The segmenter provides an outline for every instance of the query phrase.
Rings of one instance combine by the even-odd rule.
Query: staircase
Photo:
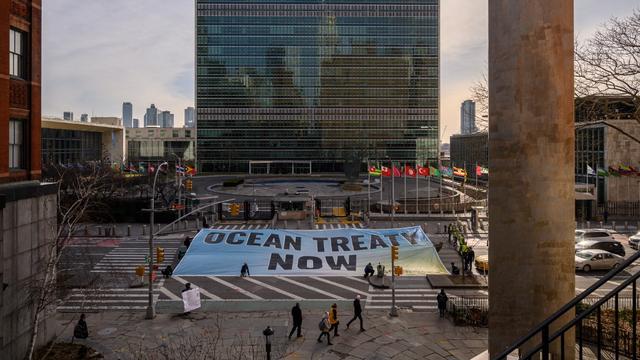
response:
[[[639,358],[638,337],[638,300],[637,281],[640,276],[640,271],[626,278],[604,296],[595,298],[593,294],[615,277],[629,271],[633,265],[640,257],[640,252],[637,252],[622,264],[608,273],[595,284],[576,297],[500,354],[491,358],[495,360],[512,359],[537,359],[550,360],[550,349],[559,347],[559,359],[635,359]],[[575,348],[564,346],[571,337],[575,337]],[[559,320],[567,316],[571,318],[568,322]],[[526,345],[527,350],[522,353],[518,351]]]

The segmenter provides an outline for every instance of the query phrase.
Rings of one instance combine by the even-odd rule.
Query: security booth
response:
[[[312,215],[313,209],[313,202],[310,197],[288,196],[284,196],[274,200],[274,201],[279,220],[303,220]]]

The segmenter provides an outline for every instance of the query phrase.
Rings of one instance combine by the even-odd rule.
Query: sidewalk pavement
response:
[[[153,320],[144,320],[144,314],[139,312],[87,314],[90,337],[86,343],[102,353],[106,359],[170,358],[183,359],[182,355],[189,352],[177,350],[187,348],[206,353],[209,357],[218,359],[237,358],[240,353],[244,355],[243,359],[264,359],[265,340],[261,331],[270,325],[274,329],[272,358],[297,359],[321,359],[325,360],[342,359],[392,359],[396,360],[415,359],[470,359],[487,349],[487,329],[467,327],[456,327],[448,320],[439,318],[437,313],[417,313],[401,311],[398,318],[390,318],[385,311],[365,311],[364,317],[366,332],[360,332],[357,319],[347,331],[346,326],[352,312],[339,309],[339,337],[330,336],[334,346],[328,346],[325,339],[319,344],[316,339],[319,334],[318,325],[322,313],[303,311],[303,337],[287,339],[291,324],[289,312],[208,313],[195,311],[189,316],[160,314]],[[66,327],[59,341],[70,341],[74,323],[78,319],[70,314],[58,314],[59,325],[72,324]]]

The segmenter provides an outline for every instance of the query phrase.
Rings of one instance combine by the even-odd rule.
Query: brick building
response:
[[[29,289],[41,279],[53,244],[52,237],[57,231],[57,197],[55,184],[40,184],[41,173],[41,0],[0,0],[0,31],[4,31],[0,38],[0,149],[0,359],[22,359],[26,354],[32,332],[31,326],[34,315],[34,306]],[[46,311],[41,318],[38,346],[52,339],[56,330],[51,311]]]

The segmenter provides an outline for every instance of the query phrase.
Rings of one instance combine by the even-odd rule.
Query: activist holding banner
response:
[[[395,263],[404,268],[404,273],[409,275],[448,274],[447,270],[442,263],[434,246],[420,226],[394,229],[346,229],[324,230],[277,230],[271,229],[235,230],[202,229],[195,237],[185,255],[174,270],[174,275],[183,276],[206,276],[215,275],[237,276],[237,265],[246,262],[251,269],[252,275],[329,275],[356,276],[361,274],[367,263],[381,263],[390,269],[390,246],[395,245],[399,246],[400,259]]]

